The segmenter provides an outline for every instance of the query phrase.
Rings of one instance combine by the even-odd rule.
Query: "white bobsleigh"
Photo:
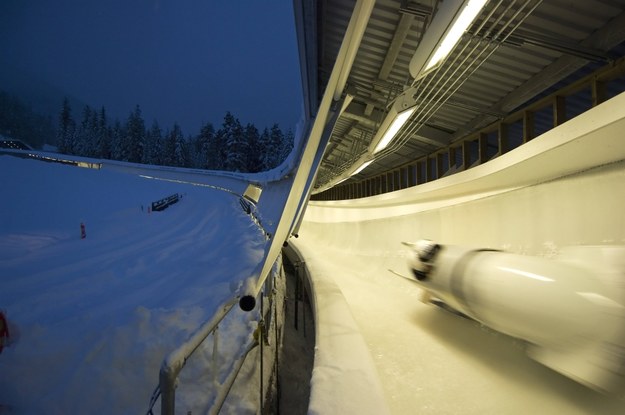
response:
[[[415,254],[410,266],[416,281],[425,291],[425,301],[437,300],[493,329],[527,342],[528,355],[539,362],[583,384],[603,392],[617,393],[625,391],[625,247],[615,246],[577,247],[564,249],[557,258],[552,259],[450,245],[442,245],[426,239],[415,243],[409,243]]]

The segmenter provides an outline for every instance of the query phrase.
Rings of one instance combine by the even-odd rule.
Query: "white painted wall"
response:
[[[550,131],[527,144],[483,165],[427,184],[382,195],[350,201],[326,202],[310,202],[301,233],[320,239],[341,249],[347,247],[357,250],[398,251],[400,242],[428,238],[444,243],[463,244],[506,249],[521,253],[539,254],[548,249],[568,245],[625,243],[625,130],[625,93]]]

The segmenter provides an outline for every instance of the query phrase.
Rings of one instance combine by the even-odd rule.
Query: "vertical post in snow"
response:
[[[159,375],[159,383],[161,394],[161,415],[175,415],[175,382],[177,375],[176,371],[163,370],[164,366],[162,366]]]
[[[279,362],[279,353],[280,349],[279,345],[278,322],[278,314],[277,310],[278,306],[277,302],[274,302],[274,308],[273,306],[274,316],[274,323],[275,345],[275,355],[274,359],[276,378],[276,385],[277,407],[277,412],[279,415],[280,395],[281,394],[280,387],[280,382],[279,369],[280,371]]]
[[[299,300],[300,280],[299,276],[300,272],[300,262],[297,262],[295,266],[295,276],[296,282],[294,300],[294,326],[295,330],[298,330],[298,323],[299,317],[298,319],[299,307]]]
[[[263,356],[264,350],[263,346],[264,340],[264,320],[263,297],[263,293],[261,293],[260,298],[260,318],[259,325],[258,342],[260,346],[259,350],[260,356],[260,404],[259,408],[261,413],[263,413],[264,395],[263,390],[264,383],[263,385]]]
[[[220,327],[216,326],[213,332],[213,337],[214,345],[213,343],[212,361],[213,383],[213,384],[217,384],[217,375],[218,369],[217,365],[218,349],[218,340],[219,342],[218,333],[219,328]]]

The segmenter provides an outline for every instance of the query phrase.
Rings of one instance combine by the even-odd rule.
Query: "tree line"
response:
[[[54,121],[50,117],[46,117],[33,111],[31,107],[25,104],[17,97],[5,91],[0,90],[0,135],[4,136],[8,138],[18,139],[30,145],[35,148],[40,148],[46,143],[54,141],[55,133]]]
[[[104,107],[97,111],[86,104],[79,119],[75,121],[68,99],[64,99],[60,113],[56,140],[58,149],[61,153],[82,156],[156,165],[240,172],[255,172],[266,171],[279,165],[290,152],[293,146],[293,134],[290,130],[283,134],[277,123],[261,132],[251,123],[244,125],[228,111],[224,117],[221,128],[216,131],[211,123],[204,124],[197,135],[185,137],[179,125],[175,123],[171,129],[163,130],[156,120],[147,128],[138,105],[130,113],[124,124],[117,120],[110,122]]]

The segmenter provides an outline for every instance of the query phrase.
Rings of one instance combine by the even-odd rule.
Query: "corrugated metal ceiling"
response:
[[[623,56],[625,36],[625,0],[591,0],[577,1],[555,0],[490,0],[440,68],[421,80],[413,81],[409,71],[409,64],[439,4],[436,0],[426,1],[376,0],[373,10],[347,82],[346,91],[354,98],[338,120],[322,162],[315,187],[322,190],[351,166],[364,154],[386,113],[389,104],[405,89],[415,86],[418,109],[390,146],[376,157],[375,162],[351,180],[359,180],[374,176],[433,152],[503,117],[565,82],[571,82],[588,72]],[[356,2],[352,0],[321,0],[304,2],[305,13],[314,16],[315,44],[316,55],[305,58],[316,61],[315,81],[317,90],[307,95],[318,99],[311,106],[319,105]]]

